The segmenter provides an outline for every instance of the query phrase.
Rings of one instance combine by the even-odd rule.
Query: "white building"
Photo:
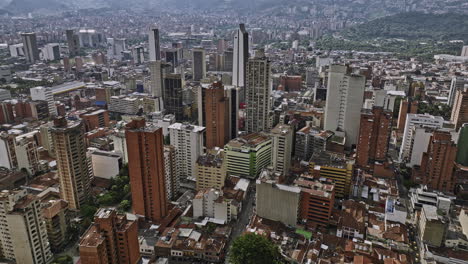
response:
[[[92,165],[94,176],[99,178],[110,179],[118,175],[121,167],[122,161],[122,156],[115,152],[105,151],[94,148],[88,148],[88,154],[91,158]]]
[[[49,114],[52,116],[56,116],[57,114],[57,110],[55,106],[55,103],[53,93],[51,89],[51,88],[39,86],[38,87],[30,88],[31,99],[34,101],[46,101],[48,105]]]
[[[160,56],[160,46],[159,29],[157,28],[151,28],[148,35],[149,43],[148,47],[149,51],[149,57],[150,61],[158,61],[161,59]]]
[[[328,75],[328,81],[324,126],[324,130],[337,131],[344,131],[346,138],[346,146],[349,147],[357,143],[359,132],[361,109],[363,105],[363,100],[365,84],[365,77],[358,75],[348,73],[348,67],[343,65],[331,65]]]
[[[112,141],[113,139],[114,151],[115,152],[121,155],[123,164],[127,164],[128,162],[128,154],[126,141],[125,132],[123,129],[119,130],[117,128],[111,136]]]
[[[39,131],[34,131],[15,137],[15,151],[16,157],[18,164],[18,169],[25,169],[29,174],[33,176],[40,170],[39,167],[40,162],[39,159],[38,144],[37,140]]]
[[[196,195],[193,200],[193,217],[195,218],[206,217],[213,218],[217,220],[221,220],[227,224],[232,220],[236,220],[238,215],[241,210],[241,202],[223,197],[223,193],[221,190],[211,189],[204,190],[200,190]]]
[[[9,46],[10,54],[11,57],[15,57],[24,56],[24,47],[23,43],[19,43],[21,44],[17,44],[11,45]]]
[[[11,95],[10,91],[5,89],[0,89],[0,102],[6,100],[10,100],[12,98]],[[0,70],[1,72],[1,68]],[[1,75],[0,77],[1,79]]]
[[[15,149],[14,137],[10,135],[6,132],[1,132],[0,135],[0,167],[4,167],[8,169],[11,169],[16,168],[17,165]]]
[[[109,107],[109,111],[124,114],[129,114],[133,115],[137,114],[140,108],[141,103],[139,99],[134,97],[130,97],[123,95],[119,96],[111,96],[110,99]]]
[[[434,128],[442,128],[444,123],[443,117],[438,116],[434,116],[427,114],[407,114],[405,126],[402,143],[400,150],[399,161],[402,162],[407,161],[411,158],[411,154],[412,148],[414,141],[414,133],[415,131],[414,126],[421,125],[425,127]]]
[[[32,264],[47,263],[51,262],[53,256],[51,252],[44,218],[42,214],[40,202],[33,194],[27,194],[26,190],[5,190],[0,193],[0,222],[2,234],[0,236],[0,252],[3,258],[13,260],[17,263],[26,264]]]
[[[271,131],[273,145],[272,146],[272,151],[273,161],[272,163],[274,171],[283,175],[287,175],[289,171],[291,164],[291,158],[293,143],[293,129],[288,125],[279,124],[274,128]]]
[[[233,72],[232,85],[239,87],[244,87],[245,83],[245,76],[246,66],[249,55],[249,49],[248,34],[245,28],[245,24],[240,24],[238,29],[235,34],[234,39],[233,63]]]
[[[408,156],[409,158],[409,163],[407,163],[407,166],[412,167],[416,165],[421,165],[422,157],[424,152],[426,152],[429,144],[430,139],[433,133],[434,129],[420,125],[417,125],[412,128],[412,133],[413,135],[409,152]]]
[[[176,123],[175,115],[171,114],[164,115],[160,114],[153,115],[153,118],[151,119],[151,123],[155,124],[157,126],[162,128],[163,130],[163,136],[165,136],[169,135],[169,126],[175,123]]]
[[[179,169],[179,179],[195,179],[195,170],[196,162],[199,156],[203,154],[204,150],[203,148],[204,142],[203,135],[205,131],[205,127],[190,125],[183,124],[179,123],[173,123],[169,128],[170,139],[171,145],[175,146],[176,152],[176,158]]]
[[[467,80],[463,78],[457,77],[453,77],[452,79],[450,88],[448,98],[447,104],[452,107],[455,101],[455,98],[457,91],[462,91],[464,88],[466,84],[468,84]],[[464,46],[467,47],[468,47],[468,46]]]
[[[42,50],[43,59],[47,61],[52,61],[59,60],[60,58],[60,51],[59,44],[55,43],[48,43],[50,44],[46,44]]]

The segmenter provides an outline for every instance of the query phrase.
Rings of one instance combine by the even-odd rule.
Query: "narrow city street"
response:
[[[254,187],[252,187],[248,189],[247,195],[245,201],[244,201],[242,210],[239,217],[235,223],[234,223],[230,239],[227,246],[228,250],[226,257],[225,263],[228,263],[229,249],[234,239],[240,236],[245,229],[249,222],[253,214],[253,203],[255,200],[255,183],[253,180],[250,185]]]

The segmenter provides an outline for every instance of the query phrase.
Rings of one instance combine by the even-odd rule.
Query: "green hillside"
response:
[[[459,53],[463,43],[451,43],[450,40],[462,40],[468,44],[468,15],[460,14],[434,14],[412,13],[402,13],[395,15],[381,18],[364,23],[344,30],[334,36],[328,35],[323,37],[316,43],[318,48],[324,49],[343,50],[376,51],[394,52],[406,57],[414,56],[430,59],[434,54],[441,53],[446,53],[455,55]]]

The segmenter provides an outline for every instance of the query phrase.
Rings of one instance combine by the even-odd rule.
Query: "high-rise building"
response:
[[[376,161],[382,162],[386,160],[388,149],[389,139],[391,134],[391,130],[393,111],[385,110],[381,107],[374,106],[371,110],[365,110],[361,115],[359,137],[357,147],[357,153],[356,160],[358,166],[365,167],[372,164]]]
[[[51,88],[39,86],[37,87],[30,88],[31,99],[34,101],[46,101],[48,106],[49,114],[51,116],[56,116],[57,114],[57,110],[55,104],[54,97]]]
[[[14,135],[11,135],[6,132],[0,132],[0,167],[3,167],[8,169],[12,169],[17,168],[18,164],[16,156],[15,143],[15,139]]]
[[[154,97],[162,97],[163,91],[164,80],[163,79],[164,73],[164,69],[167,65],[162,62],[163,61],[157,60],[159,61],[150,61],[149,64],[151,84],[151,95]]]
[[[464,57],[468,57],[468,46],[464,46],[462,47],[461,56]]]
[[[123,56],[123,52],[127,50],[126,43],[126,39],[122,38],[107,38],[107,58],[109,59],[122,60]]]
[[[163,95],[162,93],[164,103],[164,107],[167,113],[175,115],[177,121],[183,120],[184,115],[183,94],[183,90],[185,83],[182,74],[165,74],[163,82]]]
[[[125,214],[117,214],[115,209],[100,208],[96,213],[94,218],[94,222],[86,232],[80,241],[79,248],[81,264],[105,264],[109,263],[122,264],[139,264],[141,259],[140,255],[138,237],[138,225],[136,221],[128,220]]]
[[[271,164],[271,160],[272,140],[270,136],[259,133],[254,133],[236,138],[228,142],[225,146],[227,165],[227,169],[228,175],[254,179],[259,175],[262,170]]]
[[[36,130],[16,137],[15,142],[15,151],[18,164],[18,169],[25,169],[29,175],[34,176],[40,171],[39,154],[38,150],[39,134]]]
[[[468,124],[464,124],[460,129],[459,131],[459,135],[458,139],[457,146],[458,149],[456,162],[464,166],[468,166]]]
[[[351,182],[353,178],[354,168],[354,161],[346,159],[345,155],[329,152],[321,152],[313,155],[311,159],[309,164],[310,174],[316,178],[320,178],[320,177],[332,180],[335,185],[335,193],[336,197],[343,198],[349,195],[351,186]]]
[[[291,164],[291,160],[293,144],[293,134],[294,132],[292,126],[281,124],[279,124],[271,130],[272,140],[272,161],[273,171],[281,174],[282,175],[288,175]]]
[[[169,126],[170,140],[171,144],[176,148],[176,156],[177,164],[179,168],[179,178],[182,180],[189,179],[193,179],[195,175],[195,170],[196,162],[199,156],[203,154],[204,136],[205,131],[205,127],[183,124],[179,123],[175,123]]]
[[[461,90],[457,90],[454,100],[454,104],[453,104],[451,116],[451,120],[454,124],[457,131],[464,123],[468,123],[468,88]]]
[[[60,51],[59,44],[55,43],[48,43],[50,44],[46,44],[45,46],[42,50],[44,60],[51,61],[59,60],[60,58]]]
[[[176,150],[174,146],[170,145],[164,145],[164,160],[165,164],[164,167],[165,171],[165,175],[166,191],[168,200],[176,199],[180,189],[180,182],[177,163],[176,154]]]
[[[233,65],[233,76],[232,85],[240,87],[245,87],[246,83],[245,78],[246,80],[246,73],[247,61],[249,57],[249,41],[248,34],[245,28],[245,24],[240,24],[238,29],[236,31],[234,37]]]
[[[333,136],[333,132],[329,131],[324,131],[317,127],[313,127],[310,123],[303,128],[296,132],[295,143],[295,151],[294,156],[299,159],[303,161],[309,161],[311,157],[314,153],[319,153],[326,150],[327,143],[332,136]]]
[[[209,149],[216,147],[222,148],[230,139],[230,114],[229,110],[230,103],[229,99],[225,95],[225,89],[221,82],[215,82],[206,89],[203,89],[204,95],[204,122],[206,129],[206,148]]]
[[[411,156],[411,151],[413,147],[414,141],[414,136],[413,132],[416,132],[413,128],[417,125],[421,125],[425,127],[434,128],[442,128],[444,123],[444,119],[442,117],[429,115],[430,114],[407,114],[406,120],[402,142],[400,149],[399,160],[401,162],[406,162]]]
[[[444,192],[454,192],[455,184],[456,180],[454,175],[455,163],[457,152],[457,147],[452,138],[450,131],[441,129],[434,132],[429,143],[429,146],[427,150],[423,155],[421,163],[420,170],[416,174],[421,178],[416,180],[416,181],[428,186],[428,188]]]
[[[164,165],[164,156],[162,128],[153,126],[146,126],[145,119],[139,118],[127,124],[126,129],[126,139],[128,155],[128,163],[130,182],[132,189],[132,209],[135,214],[143,216],[152,221],[159,221],[167,215],[168,211]]]
[[[357,143],[359,134],[359,121],[364,98],[365,78],[364,76],[353,74],[350,73],[350,69],[344,65],[331,65],[328,74],[328,80],[327,95],[324,120],[324,130],[341,131],[345,132],[346,140],[345,144],[348,148]]]
[[[223,70],[226,71],[230,72],[233,71],[233,61],[234,59],[233,50],[232,48],[228,48],[228,49],[224,51],[224,53],[223,58],[224,56]]]
[[[301,177],[294,181],[294,185],[301,189],[300,197],[299,216],[301,220],[305,221],[307,226],[328,226],[332,211],[334,206],[335,194],[335,186],[331,180],[317,180],[308,175],[301,175]]]
[[[405,129],[407,114],[417,114],[418,108],[418,102],[416,101],[402,100],[400,104],[400,106],[397,124],[397,128],[399,133],[403,133]]]
[[[41,207],[39,199],[32,194],[28,194],[26,190],[5,190],[0,193],[0,222],[2,235],[0,237],[0,254],[3,258],[14,261],[15,263],[28,264],[50,263],[53,257],[51,252],[44,218],[41,211]]]
[[[78,35],[74,33],[74,30],[70,29],[71,30],[66,30],[66,35],[69,52],[69,56],[72,57],[73,57],[77,56],[80,52],[80,43]]]
[[[194,48],[192,51],[192,64],[193,80],[195,81],[199,81],[205,78],[206,76],[206,65],[205,50],[202,48]]]
[[[270,61],[266,58],[264,53],[261,49],[255,52],[255,57],[248,60],[246,71],[245,89],[246,93],[245,102],[246,100],[246,109],[245,130],[249,133],[267,131],[271,129],[271,116],[270,116],[272,104],[271,98],[272,85]]]
[[[4,102],[0,102],[0,124],[5,124],[14,122],[14,119],[13,106],[10,101],[2,101]]]
[[[60,191],[61,197],[69,203],[70,209],[79,209],[86,201],[90,196],[90,188],[92,177],[92,168],[86,154],[86,146],[84,138],[84,130],[82,122],[69,122],[63,117],[59,117],[54,120],[54,125],[51,130],[54,148],[57,162],[57,166],[60,184]]]
[[[132,49],[132,57],[135,64],[141,64],[145,61],[144,56],[144,48],[141,46],[137,46]]]
[[[468,81],[464,78],[457,77],[453,77],[452,79],[448,97],[448,102],[446,103],[450,106],[453,106],[455,101],[455,96],[456,98],[457,91],[462,90],[463,92],[465,84],[468,84]]]
[[[196,168],[196,189],[198,190],[214,188],[214,189],[221,190],[224,186],[227,174],[226,165],[227,164],[224,151],[221,149],[217,148],[215,149],[211,149],[197,159]]]
[[[179,54],[180,50],[178,49],[170,49],[165,51],[165,56],[166,62],[170,64],[170,72],[174,74],[175,70],[179,65]]]
[[[34,63],[40,59],[39,56],[39,50],[37,44],[36,34],[34,33],[22,33],[21,36],[22,36],[24,51],[26,59],[29,63]]]
[[[150,61],[156,61],[161,60],[160,53],[160,44],[159,29],[157,28],[151,28],[149,32],[149,47],[148,45],[149,53],[149,57]]]

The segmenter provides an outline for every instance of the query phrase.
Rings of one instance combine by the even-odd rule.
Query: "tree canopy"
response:
[[[278,247],[273,243],[263,236],[252,233],[247,234],[243,235],[234,240],[230,251],[229,262],[235,264],[276,264],[283,263],[281,254]]]

